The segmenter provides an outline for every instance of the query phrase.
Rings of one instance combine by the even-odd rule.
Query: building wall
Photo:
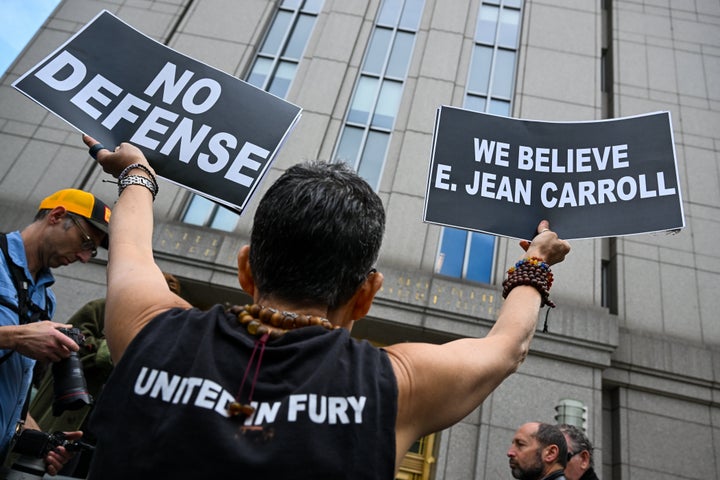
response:
[[[608,15],[601,0],[525,0],[513,116],[541,120],[592,120],[664,110],[671,112],[687,228],[675,235],[655,234],[618,238],[609,253],[607,240],[577,240],[567,261],[553,269],[557,278],[552,295],[559,307],[550,312],[550,333],[537,333],[527,360],[479,409],[458,425],[439,434],[434,479],[510,478],[505,453],[516,426],[531,420],[554,422],[554,406],[563,398],[579,399],[588,407],[587,432],[596,445],[596,466],[603,479],[720,478],[720,452],[717,369],[720,338],[720,257],[714,245],[720,236],[720,133],[720,3],[716,0],[612,0]],[[479,0],[427,0],[379,191],[388,212],[388,227],[379,265],[387,280],[368,318],[356,326],[355,335],[383,342],[418,340],[439,342],[463,336],[483,335],[489,330],[501,304],[499,284],[475,284],[432,275],[441,228],[421,222],[435,110],[440,105],[462,105]],[[118,192],[86,154],[78,132],[12,89],[10,84],[104,8],[160,42],[243,79],[276,6],[272,1],[207,0],[117,1],[65,0],[3,79],[0,88],[0,226],[7,231],[27,224],[40,200],[52,191],[69,186],[89,189],[111,204]],[[268,184],[290,165],[302,159],[330,159],[381,0],[326,0],[287,99],[303,108],[303,115],[264,182]],[[190,226],[178,221],[189,193],[164,181],[154,207],[157,221],[154,243],[158,264],[213,301],[239,297],[234,271],[236,250],[247,240],[254,201],[232,234]],[[89,265],[75,265],[57,270],[60,321],[88,300],[104,295],[105,251]],[[617,304],[612,313],[601,305],[601,260],[608,259],[616,266]],[[495,276],[500,283],[506,269],[521,253],[514,240],[499,240]],[[611,86],[603,92],[602,49],[610,53]]]

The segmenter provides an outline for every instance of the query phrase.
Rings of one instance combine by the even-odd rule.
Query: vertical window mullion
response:
[[[466,238],[465,242],[464,255],[462,271],[462,278],[467,278],[468,268],[471,252],[471,244],[472,236],[471,232],[466,232]]]

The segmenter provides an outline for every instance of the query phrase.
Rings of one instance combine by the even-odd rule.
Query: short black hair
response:
[[[299,304],[326,305],[331,308],[342,305],[353,296],[376,262],[385,228],[385,214],[381,199],[367,183],[345,164],[315,161],[296,165],[287,170],[271,186],[261,200],[256,211],[251,236],[249,261],[255,283],[261,296],[272,295]]]
[[[559,450],[558,461],[564,468],[567,464],[567,452],[568,452],[566,440],[562,432],[558,426],[540,422],[536,435],[535,435],[542,448],[552,445],[557,445]]]

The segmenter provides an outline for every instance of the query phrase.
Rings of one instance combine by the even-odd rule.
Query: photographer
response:
[[[79,348],[75,341],[60,331],[64,324],[50,321],[55,311],[56,300],[51,288],[54,281],[51,269],[80,261],[85,264],[95,255],[98,246],[107,247],[108,222],[110,215],[110,208],[90,193],[73,188],[56,192],[43,200],[33,221],[21,231],[0,235],[0,336],[0,461],[5,459],[17,432],[23,428],[38,428],[31,417],[26,414],[32,374],[36,360],[55,362],[68,357]],[[45,458],[48,473],[55,475],[70,456],[61,445],[56,451],[50,451]],[[81,432],[72,432],[68,438],[80,438]]]

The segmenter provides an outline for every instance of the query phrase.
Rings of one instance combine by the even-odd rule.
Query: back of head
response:
[[[543,448],[552,445],[557,445],[558,451],[557,463],[561,465],[564,468],[567,464],[567,452],[568,452],[566,440],[563,434],[558,426],[544,423],[540,423],[536,436],[539,443]]]
[[[256,286],[261,295],[270,295],[299,304],[319,304],[335,307],[347,302],[364,280],[376,261],[384,232],[385,215],[381,200],[369,185],[344,163],[308,162],[291,167],[271,186],[262,199],[255,214],[250,245],[250,264]]]

